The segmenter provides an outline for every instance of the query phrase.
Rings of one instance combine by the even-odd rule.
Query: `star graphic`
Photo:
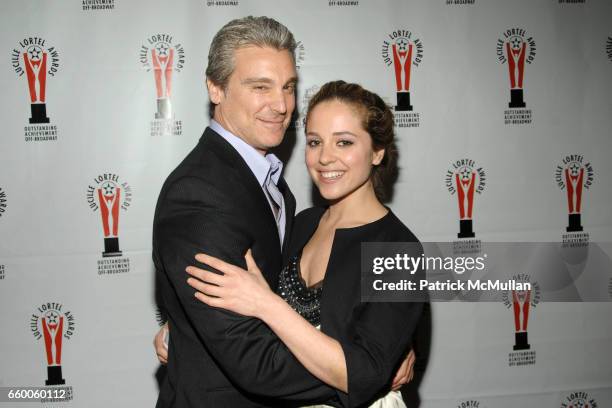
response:
[[[115,190],[115,187],[112,183],[108,182],[107,182],[102,185],[102,189],[104,190],[104,194],[107,195],[111,195],[113,194]]]
[[[460,177],[463,180],[468,180],[470,179],[472,174],[472,170],[471,169],[467,167],[464,167],[459,171]]]
[[[523,41],[518,37],[513,37],[511,41],[511,45],[513,49],[518,49],[522,47]]]
[[[31,60],[39,60],[41,55],[42,51],[43,50],[38,47],[31,47],[28,51],[28,53],[30,57]]]
[[[408,46],[408,42],[404,39],[402,38],[395,44],[397,44],[401,52],[402,51],[406,51]]]
[[[570,173],[573,176],[578,176],[581,167],[578,163],[574,162],[572,163],[571,163],[569,167]]]
[[[158,43],[156,47],[157,50],[159,55],[162,56],[167,56],[168,54],[169,49],[169,45],[165,43]]]
[[[47,313],[46,317],[49,324],[56,324],[58,323],[59,315],[53,311],[51,311]]]

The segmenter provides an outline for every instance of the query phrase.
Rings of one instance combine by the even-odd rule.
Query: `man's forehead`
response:
[[[284,53],[290,58],[292,70],[296,72],[295,59],[289,50],[283,49],[281,50],[270,47],[246,46],[235,50],[233,55],[234,69],[238,68],[245,69],[268,65],[276,66],[279,58],[282,58]]]

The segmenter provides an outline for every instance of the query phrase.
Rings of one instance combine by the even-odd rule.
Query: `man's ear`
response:
[[[373,156],[372,163],[374,166],[379,165],[382,161],[384,157],[385,151],[385,149],[384,148],[377,151],[375,151]]]
[[[207,78],[206,82],[208,90],[209,97],[211,102],[215,105],[220,104],[223,93],[223,89],[218,85],[214,84],[211,80]]]

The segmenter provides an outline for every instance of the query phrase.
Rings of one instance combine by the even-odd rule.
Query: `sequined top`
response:
[[[305,282],[300,274],[299,267],[299,258],[295,256],[290,259],[289,263],[280,273],[277,293],[297,312],[314,326],[320,325],[320,304],[323,287],[322,281],[316,284],[311,287],[307,287]]]

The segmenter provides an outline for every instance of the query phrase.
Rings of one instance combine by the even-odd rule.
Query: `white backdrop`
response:
[[[401,172],[390,207],[424,241],[519,241],[610,242],[612,235],[612,162],[612,3],[607,0],[587,0],[579,3],[550,0],[396,1],[260,0],[207,1],[81,0],[48,2],[15,0],[0,2],[1,97],[0,188],[0,386],[44,386],[48,377],[42,316],[52,308],[63,319],[62,376],[73,395],[72,401],[42,405],[74,407],[153,407],[157,397],[157,362],[151,343],[158,326],[153,291],[151,228],[156,197],[166,176],[194,146],[208,121],[207,100],[203,77],[208,47],[215,32],[230,19],[252,14],[273,16],[289,27],[300,42],[298,108],[301,112],[310,93],[330,79],[358,82],[383,96],[389,104],[397,105],[392,45],[401,46],[400,37],[413,47],[410,94],[413,111],[396,112]],[[432,305],[431,352],[419,390],[422,407],[578,407],[581,398],[592,408],[612,405],[612,307],[610,303],[540,303],[529,314],[529,350],[515,353],[513,312],[500,303],[437,303]],[[471,218],[475,237],[459,239],[458,197],[447,189],[446,173],[461,159],[469,159],[481,192],[476,191]],[[303,165],[303,134],[300,126],[288,133],[282,154],[287,163],[285,175],[302,209],[311,205],[311,184]],[[120,256],[104,257],[104,234],[98,190],[105,175],[119,187],[118,233]],[[161,50],[160,41],[173,50],[174,61],[170,65],[172,118],[156,119],[156,86],[151,49]],[[573,163],[584,172],[580,212],[583,232],[566,232],[569,211],[563,172],[557,181],[557,165],[563,171]],[[518,51],[525,41],[524,108],[510,108],[510,78],[505,43],[516,37]],[[612,273],[605,269],[598,278],[612,294]],[[45,102],[47,123],[41,122],[41,102]],[[528,123],[511,123],[516,118],[529,117]],[[33,75],[29,83],[26,53]],[[519,37],[503,35],[514,28]],[[510,361],[527,361],[526,365],[512,365]],[[34,92],[34,116],[30,90]]]

